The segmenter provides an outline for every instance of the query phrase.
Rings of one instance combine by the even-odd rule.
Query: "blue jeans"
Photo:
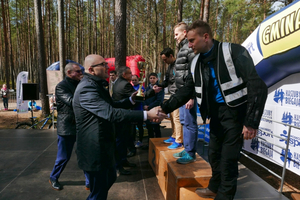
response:
[[[53,180],[58,180],[60,176],[60,175],[66,166],[71,157],[73,149],[74,144],[76,141],[76,135],[72,135],[64,136],[57,135],[58,137],[57,143],[58,147],[57,156],[54,167],[50,175],[50,179]],[[89,183],[89,179],[88,174],[85,173],[86,183],[87,186]]]
[[[108,192],[110,188],[116,180],[117,177],[116,172],[116,168],[114,167],[108,167],[110,168],[102,169],[99,171],[84,171],[89,175],[90,181],[90,193],[87,199],[88,200],[106,200],[107,198]]]
[[[194,157],[197,147],[198,130],[197,123],[197,102],[198,101],[194,100],[194,104],[193,108],[189,109],[186,109],[184,105],[179,108],[180,117],[180,121],[183,126],[183,142],[185,150],[190,156]]]

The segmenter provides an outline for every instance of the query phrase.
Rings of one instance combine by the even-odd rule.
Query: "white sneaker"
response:
[[[136,148],[138,148],[144,145],[141,143],[143,142],[137,141],[135,145]]]

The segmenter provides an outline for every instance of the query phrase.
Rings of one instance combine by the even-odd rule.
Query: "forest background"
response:
[[[42,91],[42,102],[47,99],[46,74],[46,68],[54,62],[61,60],[70,59],[82,64],[86,55],[94,53],[101,55],[106,58],[111,57],[116,57],[116,67],[124,61],[127,55],[142,55],[146,60],[147,71],[160,73],[164,75],[165,66],[159,54],[166,46],[176,50],[176,43],[174,39],[173,28],[177,23],[183,21],[189,24],[197,19],[202,19],[212,26],[214,39],[241,44],[263,20],[281,6],[289,4],[292,0],[283,1],[267,0],[147,0],[36,0],[1,0],[0,12],[2,17],[0,19],[0,84],[7,83],[8,87],[14,89],[17,75],[22,71],[29,71],[29,83],[39,83]],[[48,102],[43,102],[42,108],[47,107]],[[48,113],[48,110],[42,112]]]

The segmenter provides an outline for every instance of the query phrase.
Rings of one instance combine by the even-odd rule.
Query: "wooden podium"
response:
[[[167,147],[171,144],[164,144],[163,141],[168,138],[151,138],[149,141],[149,156],[148,160],[158,179],[159,185],[166,200],[191,199],[185,196],[193,196],[193,200],[203,199],[194,193],[197,187],[207,187],[211,176],[211,170],[210,165],[197,154],[196,155],[196,161],[193,163],[183,165],[176,162],[177,159],[173,157],[173,153],[179,152],[184,149],[182,148],[175,150],[169,150]]]

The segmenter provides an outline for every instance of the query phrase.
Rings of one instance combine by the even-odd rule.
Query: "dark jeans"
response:
[[[2,98],[3,102],[4,108],[8,108],[8,98]]]
[[[108,192],[111,187],[116,180],[117,176],[115,167],[111,167],[109,168],[103,169],[100,171],[84,171],[89,175],[90,181],[90,193],[87,199],[88,200],[106,200],[107,198]]]
[[[146,121],[146,127],[148,131],[148,138],[154,138],[154,134],[155,132],[155,137],[158,138],[162,137],[161,136],[160,124],[156,123],[152,123],[148,121]]]
[[[183,142],[185,150],[190,156],[194,157],[197,149],[198,130],[197,121],[197,102],[198,101],[194,100],[194,104],[193,108],[189,109],[186,109],[184,105],[179,108],[179,112],[180,122],[183,126]]]
[[[237,185],[238,171],[238,162],[243,143],[242,132],[244,116],[245,114],[244,109],[236,108],[230,108],[223,104],[215,104],[209,107],[213,108],[211,112],[210,129],[209,158],[209,162],[212,168],[212,177],[210,180],[208,188],[212,191],[218,193],[214,200],[232,200],[236,192]]]
[[[50,175],[50,179],[53,180],[58,180],[60,176],[60,175],[63,171],[71,157],[73,149],[74,144],[76,141],[76,135],[63,136],[57,135],[58,136],[57,143],[58,147],[57,156],[54,167]],[[89,178],[87,174],[85,172],[86,183],[84,184],[88,185],[89,183]]]

